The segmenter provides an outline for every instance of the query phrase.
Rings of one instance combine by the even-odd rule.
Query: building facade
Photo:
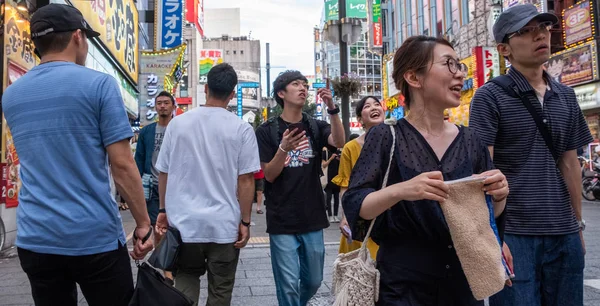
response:
[[[200,85],[205,84],[206,80],[206,75],[212,66],[224,62],[228,63],[233,66],[237,73],[239,83],[251,83],[258,84],[256,88],[250,87],[242,89],[241,104],[243,116],[249,112],[259,113],[261,109],[261,90],[260,86],[261,68],[260,64],[261,56],[261,44],[259,40],[253,40],[245,36],[232,37],[228,35],[223,35],[215,38],[206,37],[203,42],[203,48],[200,55]],[[230,110],[240,114],[237,110],[240,101],[238,96],[238,100],[232,100],[230,104]],[[197,94],[201,105],[206,102],[203,85]]]

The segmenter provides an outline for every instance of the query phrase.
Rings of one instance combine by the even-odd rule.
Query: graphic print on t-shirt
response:
[[[313,151],[310,144],[310,140],[308,137],[298,145],[295,150],[291,150],[286,158],[285,167],[290,167],[292,168],[301,167],[310,163],[310,158],[314,157]]]

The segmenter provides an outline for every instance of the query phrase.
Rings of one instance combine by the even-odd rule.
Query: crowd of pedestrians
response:
[[[319,89],[317,94],[327,107],[328,121],[317,120],[302,112],[310,90],[307,78],[298,71],[285,71],[273,83],[273,96],[284,112],[254,129],[226,109],[239,80],[233,67],[225,63],[213,67],[207,75],[206,104],[174,118],[176,103],[172,93],[162,91],[155,100],[158,121],[141,129],[132,155],[132,133],[116,81],[111,76],[85,68],[89,38],[101,35],[90,28],[76,8],[54,3],[38,9],[31,19],[31,36],[41,63],[5,90],[1,103],[21,162],[22,188],[19,197],[17,246],[21,265],[29,279],[35,305],[77,305],[77,283],[89,305],[128,305],[134,289],[130,259],[143,260],[171,228],[182,236],[175,269],[164,273],[174,286],[198,305],[201,275],[208,275],[208,306],[230,305],[240,251],[249,241],[253,201],[257,201],[256,214],[266,213],[272,267],[279,306],[305,306],[323,283],[325,251],[323,230],[338,221],[341,233],[339,253],[348,253],[361,247],[371,220],[376,220],[371,237],[364,242],[380,272],[378,305],[468,306],[485,304],[475,298],[441,207],[446,204],[450,189],[447,181],[480,176],[491,206],[493,224],[497,224],[499,244],[511,275],[504,289],[489,298],[490,305],[583,305],[584,222],[581,210],[581,171],[576,150],[593,141],[572,89],[553,80],[542,67],[550,55],[550,28],[559,21],[552,13],[539,13],[534,5],[517,5],[502,12],[492,28],[499,53],[512,63],[508,73],[480,87],[473,98],[469,128],[445,122],[443,110],[460,106],[460,94],[468,68],[461,63],[452,45],[443,38],[416,36],[408,38],[395,53],[391,75],[398,90],[403,93],[408,115],[390,127],[384,123],[385,109],[376,97],[366,96],[356,104],[356,116],[366,132],[347,141],[338,108],[328,88]],[[120,214],[112,189],[116,190],[135,218],[133,251],[128,252]]]

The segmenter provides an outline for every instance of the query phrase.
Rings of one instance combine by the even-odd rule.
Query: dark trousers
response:
[[[229,306],[231,303],[232,293],[235,281],[235,277],[239,256],[239,249],[235,248],[233,243],[229,244],[205,243],[183,243],[180,248],[180,252],[177,261],[177,273],[175,277],[175,287],[194,301],[194,305],[198,305],[200,288],[200,277],[208,271],[208,296],[206,305],[213,306]]]
[[[159,209],[159,198],[158,185],[153,184],[150,188],[150,199],[146,200],[148,214],[152,225],[155,225],[156,223],[157,218]]]
[[[340,200],[339,193],[339,188],[338,190],[334,190],[330,188],[326,188],[326,200],[328,216],[332,217],[332,203],[331,205],[332,199],[332,197],[334,202],[333,207],[333,216],[338,216]]]
[[[579,233],[566,235],[546,236],[505,235],[505,241],[510,249],[513,256],[515,278],[512,287],[506,287],[499,293],[490,298],[490,306],[561,306],[565,305],[574,306],[583,306],[583,272],[585,264],[583,250]]]
[[[133,294],[134,287],[131,264],[126,246],[119,246],[118,250],[97,254],[81,256],[68,256],[36,253],[19,247],[18,254],[22,268],[27,275],[31,285],[32,295],[36,306],[76,306],[78,302],[76,284],[80,286],[82,293],[90,306],[127,306]]]

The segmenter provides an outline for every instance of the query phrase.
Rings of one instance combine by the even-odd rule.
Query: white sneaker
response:
[[[329,216],[328,220],[329,218],[329,223],[334,223],[335,221],[334,217],[333,216]]]
[[[334,221],[335,223],[339,223],[340,221],[340,219],[336,216],[334,216]]]

